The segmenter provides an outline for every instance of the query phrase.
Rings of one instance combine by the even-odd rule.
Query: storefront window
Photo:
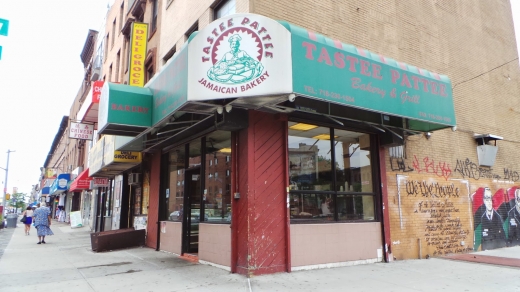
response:
[[[343,192],[372,192],[372,170],[370,160],[370,135],[335,129],[335,155],[337,179],[336,191]]]
[[[374,197],[366,195],[338,195],[338,209],[339,221],[364,220],[375,220],[374,205]]]
[[[328,128],[310,124],[289,122],[288,137],[288,159],[290,190],[290,214],[292,223],[314,221],[318,222],[327,221],[357,221],[376,220],[375,211],[375,198],[374,187],[370,138],[369,134],[340,129]]]
[[[290,123],[289,128],[288,146],[289,160],[289,171],[291,190],[298,190],[330,191],[332,187],[332,163],[330,135],[330,129],[307,124],[295,123]]]
[[[166,191],[166,202],[167,208],[168,220],[182,222],[182,217],[184,196],[183,195],[184,187],[181,183],[184,179],[185,154],[185,150],[184,145],[173,150],[169,154],[169,186]]]
[[[231,184],[231,176],[226,174],[231,174],[231,159],[226,159],[231,153],[231,132],[217,131],[206,137],[206,172],[208,175],[206,176],[204,196],[205,200],[205,216],[204,221],[210,223],[229,223],[231,219],[231,197],[230,190],[227,186]],[[226,161],[226,163],[217,163],[220,161]]]

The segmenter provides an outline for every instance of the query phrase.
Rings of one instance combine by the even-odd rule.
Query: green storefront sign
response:
[[[188,46],[184,46],[178,53],[173,56],[171,61],[165,66],[165,68],[152,79],[147,87],[149,88],[153,95],[152,125],[156,125],[181,106],[187,102],[187,86],[188,50]]]
[[[139,87],[110,83],[106,82],[101,93],[98,117],[99,129],[104,129],[113,125],[130,125],[134,127],[145,129],[151,126],[152,108],[152,97],[149,89]]]
[[[418,130],[424,130],[456,125],[453,103],[452,88],[449,78],[384,57],[380,55],[312,33],[300,27],[282,22],[291,32],[293,71],[293,89],[295,93],[335,103],[412,119],[409,126]]]

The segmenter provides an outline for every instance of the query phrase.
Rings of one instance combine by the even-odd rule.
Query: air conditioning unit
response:
[[[99,80],[100,74],[100,70],[101,72],[100,68],[95,68],[92,70],[91,81],[95,81]]]
[[[130,173],[128,176],[128,184],[131,185],[135,185],[140,183],[140,174],[138,173]]]

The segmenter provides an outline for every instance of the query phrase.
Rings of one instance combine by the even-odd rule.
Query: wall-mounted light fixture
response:
[[[488,166],[490,167],[494,165],[496,159],[496,155],[498,151],[498,147],[496,145],[496,140],[503,140],[503,137],[491,134],[474,134],[474,138],[478,145],[477,148],[477,154],[480,167],[481,166]],[[494,141],[494,145],[490,144]]]

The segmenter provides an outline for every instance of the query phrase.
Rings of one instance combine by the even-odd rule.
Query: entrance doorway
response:
[[[184,199],[185,201],[183,211],[184,214],[183,219],[183,252],[188,253],[198,253],[199,227],[201,216],[201,184],[200,167],[186,170],[185,174],[185,194]]]

